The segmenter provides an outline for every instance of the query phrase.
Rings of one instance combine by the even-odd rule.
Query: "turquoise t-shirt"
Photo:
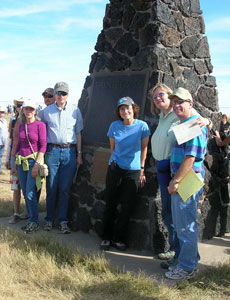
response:
[[[135,119],[134,123],[130,125],[124,125],[121,120],[116,121],[111,124],[107,134],[108,138],[113,138],[115,141],[115,147],[109,161],[109,165],[113,160],[117,163],[120,168],[127,170],[140,170],[141,164],[140,157],[141,159],[141,146],[142,140],[150,135],[150,131],[148,127],[147,123],[141,120]]]

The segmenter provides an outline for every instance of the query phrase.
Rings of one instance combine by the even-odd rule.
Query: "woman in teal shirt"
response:
[[[120,250],[126,250],[126,230],[129,220],[130,212],[134,202],[138,187],[138,185],[143,185],[145,181],[144,168],[150,132],[147,124],[143,121],[137,119],[139,111],[139,108],[130,97],[123,97],[118,101],[117,108],[117,115],[119,119],[111,124],[107,135],[108,135],[110,143],[111,155],[107,172],[106,181],[106,193],[105,195],[106,205],[103,223],[104,229],[103,239],[101,243],[101,250],[109,250],[111,245]],[[116,213],[118,202],[121,205],[118,216]]]

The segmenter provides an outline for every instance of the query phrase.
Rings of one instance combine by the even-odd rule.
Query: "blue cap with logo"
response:
[[[122,106],[120,105],[125,105],[129,106],[134,104],[136,103],[132,100],[133,99],[128,96],[124,97],[121,97],[123,98],[119,99],[117,103],[117,107]]]

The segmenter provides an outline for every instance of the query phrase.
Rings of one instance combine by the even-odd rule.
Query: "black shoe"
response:
[[[109,240],[102,240],[101,245],[100,243],[100,248],[101,250],[108,251],[110,248],[110,244],[111,244]]]
[[[118,250],[121,251],[125,251],[127,247],[126,244],[125,244],[121,242],[112,242],[112,246]]]

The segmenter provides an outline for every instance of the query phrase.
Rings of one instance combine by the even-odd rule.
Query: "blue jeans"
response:
[[[192,271],[197,265],[200,258],[198,250],[198,231],[197,212],[197,208],[200,197],[202,193],[202,189],[196,193],[192,196],[185,202],[181,198],[178,193],[171,195],[171,202],[173,222],[180,244],[180,253],[178,259],[178,263],[180,268],[184,269],[186,271]]]
[[[53,222],[55,218],[56,204],[56,196],[58,190],[58,217],[59,223],[67,221],[67,217],[69,200],[69,194],[75,172],[76,172],[76,147],[68,148],[60,148],[49,145],[47,147],[47,151],[45,155],[45,160],[48,166],[49,170],[49,174],[46,180],[46,190],[47,194],[46,199],[46,203],[47,213],[46,220]]]
[[[2,158],[4,153],[5,147],[5,145],[0,145],[0,171],[2,171]]]
[[[176,258],[179,256],[180,248],[179,241],[177,237],[176,230],[175,232],[172,218],[171,201],[171,196],[168,191],[167,186],[160,185],[161,198],[162,204],[162,218],[168,230],[168,236],[170,248],[170,251],[175,251],[175,256]]]
[[[33,222],[38,223],[38,193],[36,189],[36,178],[32,178],[31,171],[34,165],[35,160],[34,162],[33,158],[28,160],[29,164],[29,170],[27,171],[23,171],[22,165],[18,165],[17,168],[20,185],[22,189],[26,204],[27,210],[29,216],[30,222]]]

